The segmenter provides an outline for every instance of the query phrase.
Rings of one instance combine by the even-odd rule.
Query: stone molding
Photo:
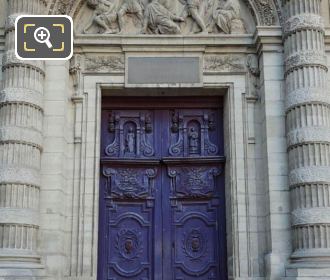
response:
[[[39,150],[42,150],[43,137],[41,132],[34,129],[27,128],[21,127],[7,126],[5,127],[0,127],[0,142],[14,141],[17,143],[22,143],[27,144],[38,147]]]
[[[300,225],[304,225],[309,224],[307,225],[318,224],[330,224],[330,208],[328,207],[320,208],[315,208],[295,209],[292,213],[292,225],[295,226]]]
[[[292,130],[287,133],[287,144],[289,148],[303,143],[311,143],[315,142],[320,143],[325,143],[329,144],[330,142],[330,129],[329,127],[321,126],[318,127],[316,126],[312,127],[305,127]]]
[[[34,169],[31,169],[23,167],[2,167],[0,170],[0,180],[1,184],[14,184],[27,185],[31,185],[39,187],[41,186],[41,182],[39,176],[39,171]],[[14,222],[16,221],[11,221]]]
[[[24,60],[24,62],[16,57],[15,52],[14,50],[7,50],[3,56],[2,59],[2,66],[5,67],[16,65],[19,65],[27,67],[32,67],[36,70],[40,72],[44,75],[45,75],[44,68],[44,62],[40,60]]]
[[[286,57],[285,62],[286,75],[289,71],[305,66],[319,66],[325,68],[326,71],[327,69],[326,64],[327,58],[324,52],[315,51],[311,51],[307,50],[309,51],[302,51],[297,53],[291,54],[292,55]]]
[[[291,186],[298,185],[316,183],[326,183],[330,182],[330,167],[328,166],[310,166],[308,167],[304,167],[295,169],[290,171],[289,176],[289,183]]]
[[[36,108],[41,111],[43,111],[43,98],[41,93],[40,92],[33,89],[19,88],[6,88],[0,91],[0,102],[3,103],[14,103],[27,104]]]
[[[294,107],[295,107],[310,103],[325,104],[330,104],[330,96],[327,92],[327,89],[320,87],[316,88],[303,88],[297,89],[288,93],[287,92],[286,100],[286,104],[285,104],[287,112]]]
[[[32,209],[18,209],[12,208],[8,209],[4,208],[0,208],[0,224],[11,224],[14,220],[16,224],[22,224],[27,225],[38,226],[39,222],[39,209],[36,210]]]

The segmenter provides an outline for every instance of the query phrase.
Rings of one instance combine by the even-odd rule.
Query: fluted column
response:
[[[320,0],[285,0],[285,16],[284,35],[286,74],[286,115],[287,143],[289,162],[289,184],[291,196],[292,214],[292,225],[293,253],[291,259],[292,263],[298,264],[302,267],[311,267],[325,264],[329,266],[330,256],[330,91],[327,87],[327,72],[324,37],[324,28],[320,12]]]
[[[5,33],[5,52],[3,60],[3,87],[0,93],[0,276],[11,275],[10,269],[18,269],[35,268],[39,266],[40,258],[37,252],[37,245],[39,226],[39,202],[40,180],[40,161],[42,149],[42,130],[43,112],[42,105],[44,74],[44,63],[40,61],[20,61],[15,57],[14,46],[15,35],[14,26],[16,17],[23,14],[42,14],[46,4],[44,0],[7,0],[8,10]]]

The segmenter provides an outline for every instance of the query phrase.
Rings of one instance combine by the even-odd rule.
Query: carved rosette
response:
[[[207,240],[199,228],[194,228],[188,232],[184,233],[182,240],[182,247],[183,251],[187,258],[188,258],[193,262],[198,262],[207,254],[208,248],[207,244]]]
[[[0,186],[1,199],[0,232],[2,242],[0,242],[0,270],[8,268],[9,262],[11,267],[26,268],[37,268],[41,260],[37,252],[38,245],[39,219],[37,213],[39,213],[39,199],[41,183],[40,174],[42,143],[43,99],[42,101],[44,78],[44,63],[36,61],[22,61],[17,59],[14,54],[15,20],[19,15],[28,14],[42,14],[45,10],[46,2],[42,0],[8,0],[8,17],[6,21],[5,40],[5,53],[3,59],[3,80],[0,95]],[[12,275],[5,272],[0,272],[1,275]],[[21,277],[25,278],[24,272]]]
[[[118,233],[117,235],[115,248],[117,249],[117,253],[119,257],[127,261],[133,261],[139,258],[142,253],[143,249],[143,244],[141,238],[141,232],[135,229],[121,229]]]
[[[300,1],[285,0],[286,20],[284,25],[286,76],[286,117],[287,139],[289,162],[289,183],[291,192],[292,210],[293,251],[292,260],[308,265],[311,260],[315,263],[330,262],[330,240],[327,233],[330,227],[329,210],[330,163],[328,157],[330,150],[330,124],[328,120],[330,115],[330,101],[327,90],[327,71],[324,41],[324,26],[320,14],[320,1],[306,0],[302,6]]]

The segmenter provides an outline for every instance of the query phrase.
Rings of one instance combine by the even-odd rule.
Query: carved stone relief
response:
[[[146,0],[87,0],[88,7],[94,11],[92,16],[89,22],[83,30],[84,33],[95,33],[93,27],[97,27],[99,33],[110,34],[189,34],[200,33],[204,34],[213,33],[231,34],[236,33],[246,33],[245,25],[242,19],[241,12],[241,5],[239,0],[178,0],[170,3],[168,0],[153,0],[149,2]]]
[[[124,72],[125,66],[124,57],[122,56],[86,56],[85,59],[85,71],[90,72],[107,72],[105,73],[114,72]]]
[[[240,55],[208,55],[204,57],[204,72],[241,72],[246,70],[246,68],[244,64],[245,60],[244,56]]]
[[[258,25],[264,25],[268,26],[276,24],[277,17],[281,23],[282,19],[282,6],[280,0],[242,0],[250,11]],[[75,18],[83,8],[86,1],[87,1],[90,8],[95,9],[99,1],[103,1],[104,0],[49,0],[48,10],[49,8],[49,14],[66,14],[71,15]],[[210,9],[212,15],[213,6],[211,2],[210,5],[205,5]],[[183,10],[181,5],[178,9],[176,6],[174,10],[179,9],[179,13]],[[231,2],[228,0],[219,0],[222,2]],[[172,11],[173,7],[169,9]],[[116,8],[118,9],[118,4]],[[191,22],[188,23],[191,25]],[[149,3],[145,3],[145,5]]]

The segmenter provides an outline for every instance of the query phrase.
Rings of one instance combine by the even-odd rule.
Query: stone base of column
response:
[[[289,265],[286,269],[286,276],[281,279],[283,280],[329,280],[330,278],[330,264],[326,267],[322,265],[322,266],[315,264],[315,267],[311,267],[310,263],[308,267],[300,267],[297,265]]]
[[[0,279],[3,280],[44,280],[48,279],[45,275],[45,273],[44,266],[40,265],[33,264],[29,264],[7,263],[8,264],[3,263],[0,267]]]

